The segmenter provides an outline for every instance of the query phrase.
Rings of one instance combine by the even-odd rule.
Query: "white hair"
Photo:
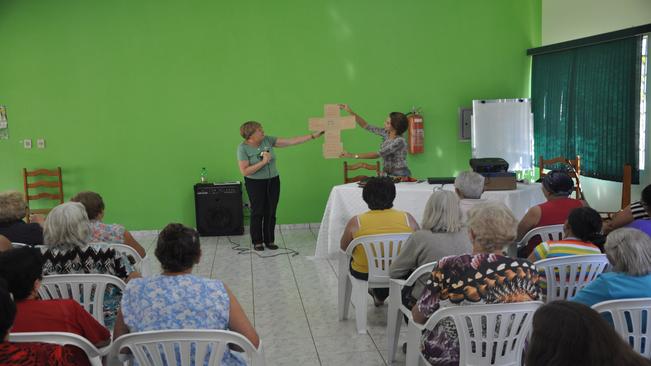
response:
[[[58,205],[50,211],[44,224],[43,237],[44,235],[44,244],[52,248],[63,250],[69,250],[75,247],[84,247],[89,243],[91,234],[91,227],[84,205],[78,202],[69,202]]]
[[[651,238],[645,233],[637,229],[631,228],[621,228],[611,232],[607,237],[605,245],[605,251],[613,267],[613,272],[622,272],[634,276],[641,276],[651,273]]]
[[[473,236],[474,243],[478,244],[487,252],[493,252],[513,243],[516,238],[516,229],[518,222],[513,215],[510,209],[500,202],[488,201],[474,205],[468,213],[468,217],[467,224]]]
[[[424,210],[421,228],[425,230],[430,230],[433,232],[458,232],[462,226],[462,216],[460,208],[458,196],[453,192],[449,191],[440,190],[432,193],[432,194],[427,202]]]
[[[485,178],[481,175],[475,172],[469,171],[466,171],[459,173],[455,179],[454,184],[455,188],[462,194],[462,198],[475,199],[480,199],[484,190]]]

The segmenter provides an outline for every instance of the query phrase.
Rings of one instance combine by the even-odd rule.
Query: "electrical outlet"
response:
[[[39,139],[37,139],[37,148],[40,149],[44,149],[45,147],[45,139],[41,138]]]
[[[23,145],[25,149],[31,149],[32,147],[32,143],[31,139],[27,139],[23,140]]]

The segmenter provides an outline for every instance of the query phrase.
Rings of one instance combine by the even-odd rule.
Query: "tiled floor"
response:
[[[340,322],[337,318],[337,263],[332,260],[313,258],[318,227],[313,226],[309,228],[277,229],[276,242],[281,248],[276,251],[252,252],[248,250],[242,253],[232,248],[241,245],[247,250],[250,244],[250,236],[214,237],[202,238],[202,258],[194,270],[195,274],[223,280],[232,290],[247,313],[261,338],[268,366],[279,365],[324,365],[344,366],[387,365],[386,354],[386,321],[387,305],[377,308],[372,305],[371,296],[368,297],[368,334],[359,335],[356,331],[353,310],[348,320]],[[152,256],[155,248],[156,234],[135,231],[134,235]],[[404,365],[404,355],[399,349],[395,365]],[[154,273],[160,272],[160,264],[153,259],[151,267]],[[406,338],[403,331],[399,344]],[[299,253],[292,256],[290,249]]]

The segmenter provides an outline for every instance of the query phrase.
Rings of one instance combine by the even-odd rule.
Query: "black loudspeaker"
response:
[[[195,200],[196,224],[198,232],[202,236],[242,235],[244,233],[243,216],[242,188],[240,182],[233,182],[231,183],[205,183],[195,184],[194,188]]]
[[[479,173],[490,173],[507,172],[509,167],[508,162],[501,158],[477,158],[473,159],[470,159],[469,163],[473,171]]]

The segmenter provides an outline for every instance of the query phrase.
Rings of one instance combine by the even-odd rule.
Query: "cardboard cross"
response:
[[[324,118],[309,118],[309,130],[314,131],[325,131],[323,150],[323,154],[325,159],[339,158],[341,153],[343,152],[343,145],[341,141],[341,131],[345,129],[350,129],[355,128],[355,117],[351,116],[341,117],[339,106],[336,104],[326,104],[324,107]]]

